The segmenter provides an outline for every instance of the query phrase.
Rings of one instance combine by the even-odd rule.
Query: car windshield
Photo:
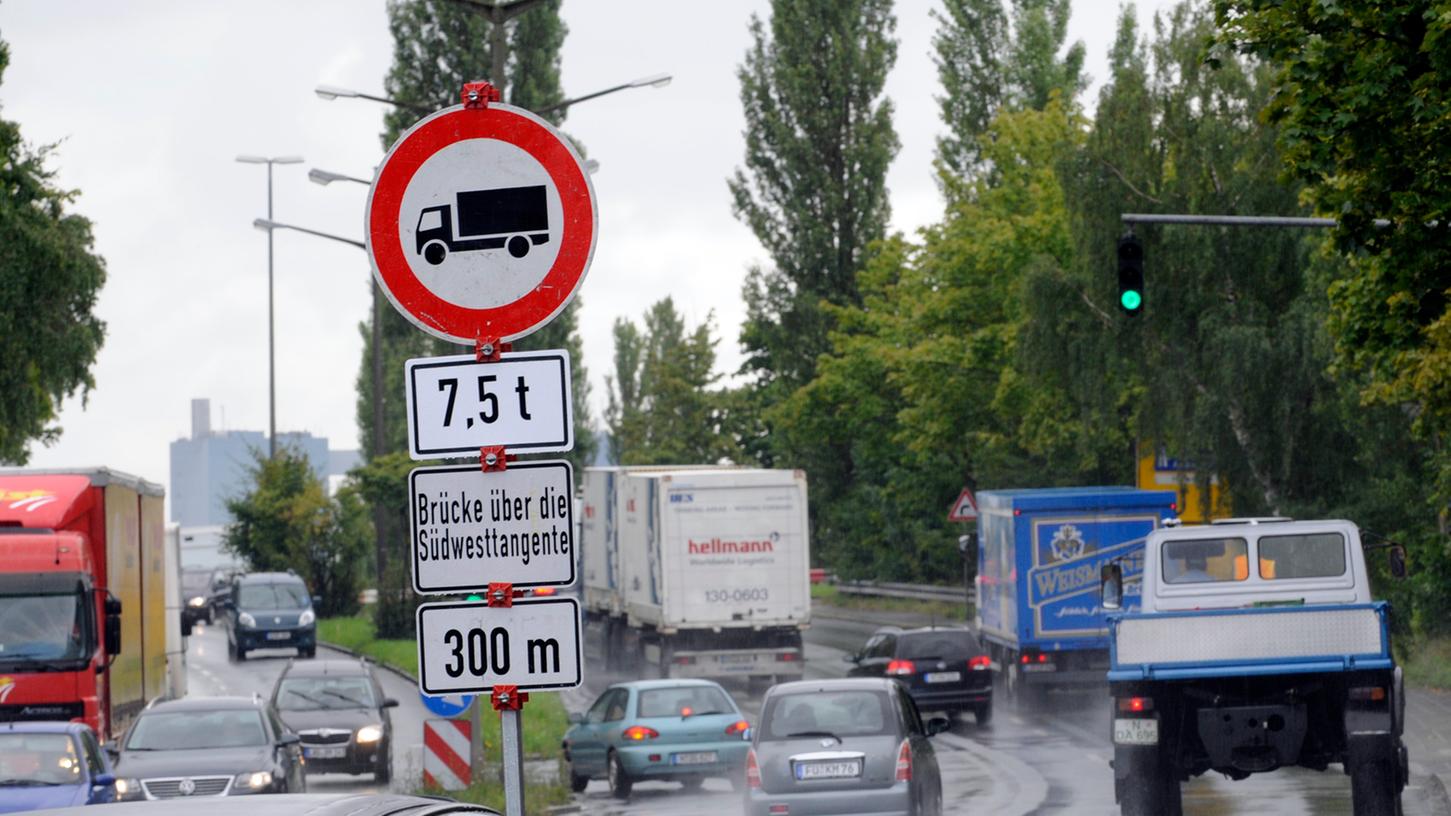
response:
[[[184,593],[193,595],[205,593],[210,589],[210,571],[202,572],[187,571],[181,574],[181,586]]]
[[[964,659],[979,654],[982,650],[976,638],[969,631],[944,631],[902,634],[898,637],[897,656],[906,659],[938,658],[951,660]]]
[[[884,692],[865,690],[833,691],[797,693],[775,696],[768,703],[762,715],[763,726],[761,739],[778,740],[824,735],[840,737],[881,735],[891,733],[894,721],[888,697]]]
[[[82,767],[71,736],[64,734],[31,734],[10,732],[0,734],[0,788],[65,785],[77,784],[81,781]],[[6,795],[0,792],[0,802],[4,801]]]
[[[637,714],[641,718],[695,716],[711,714],[734,713],[735,709],[721,690],[713,686],[682,686],[669,688],[650,689],[640,692]]]
[[[153,751],[206,749],[263,746],[268,742],[261,714],[254,709],[226,709],[206,711],[149,712],[142,715],[134,724],[125,743],[125,750]]]
[[[276,699],[276,706],[282,710],[307,710],[349,708],[371,708],[376,705],[369,677],[354,676],[287,677],[283,679],[279,687]]]
[[[78,595],[72,593],[39,595],[0,595],[0,663],[19,660],[64,660],[84,658],[88,655],[85,607],[78,603]]]
[[[238,607],[245,610],[293,610],[306,608],[311,604],[306,591],[302,584],[284,583],[274,584],[248,584],[240,587]]]

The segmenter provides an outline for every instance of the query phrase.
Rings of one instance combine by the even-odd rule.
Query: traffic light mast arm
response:
[[[1193,214],[1164,214],[1122,213],[1121,222],[1131,226],[1135,224],[1167,224],[1190,225],[1277,227],[1287,228],[1332,228],[1338,225],[1338,220],[1326,218],[1263,216],[1205,215]],[[1387,219],[1375,219],[1374,223],[1377,228],[1386,228],[1391,225]]]

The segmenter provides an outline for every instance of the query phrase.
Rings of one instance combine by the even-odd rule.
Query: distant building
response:
[[[267,435],[259,431],[212,431],[210,423],[210,400],[192,399],[191,437],[177,440],[170,444],[170,520],[187,528],[229,524],[233,520],[226,508],[226,500],[242,495],[250,485],[250,469],[255,465],[257,452],[266,452]],[[278,446],[302,451],[318,478],[331,488],[335,487],[337,479],[358,462],[358,451],[330,451],[327,439],[304,432],[278,433]]]

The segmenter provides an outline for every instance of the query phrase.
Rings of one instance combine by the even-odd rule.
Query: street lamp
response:
[[[365,179],[315,168],[310,170],[308,176],[311,181],[320,185],[326,185],[335,181],[349,181],[367,186],[371,186],[371,182]]]
[[[268,436],[269,458],[276,458],[275,373],[274,315],[273,300],[273,242],[270,229],[268,235],[268,324],[269,432]],[[273,216],[273,178],[272,169],[274,164],[293,164],[302,163],[303,159],[297,156],[265,157],[253,155],[238,155],[235,161],[251,164],[265,164],[267,168],[267,218],[269,223]]]
[[[426,115],[433,112],[433,109],[381,96],[367,94],[358,91],[325,85],[320,85],[315,88],[315,92],[320,98],[331,101],[340,98],[360,98],[391,105],[421,115]]]
[[[575,104],[627,89],[647,87],[660,88],[664,87],[672,82],[673,76],[669,74],[659,74],[637,79],[627,83],[572,99],[566,100],[556,104],[535,110],[536,114],[544,114],[567,108]]]

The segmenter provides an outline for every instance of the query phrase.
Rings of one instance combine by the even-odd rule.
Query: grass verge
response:
[[[566,784],[545,784],[526,782],[524,799],[526,816],[545,816],[549,808],[570,803],[573,797]],[[503,813],[505,808],[503,786],[496,782],[473,785],[463,790],[449,791],[428,787],[421,788],[418,792],[429,795],[447,796],[457,801],[484,805]]]
[[[417,677],[416,641],[401,639],[376,639],[373,620],[365,614],[340,618],[325,618],[318,622],[318,639],[354,651],[404,671],[412,676]],[[524,723],[524,748],[526,755],[532,758],[553,758],[558,756],[560,743],[568,727],[567,712],[557,693],[532,693],[523,711]],[[494,758],[500,750],[499,716],[489,708],[483,715],[483,740],[487,757]]]
[[[1397,649],[1407,685],[1442,690],[1451,690],[1451,638],[1431,637],[1401,641],[1402,645]]]
[[[814,603],[835,607],[841,609],[919,614],[924,616],[935,617],[944,621],[967,621],[971,616],[971,610],[965,602],[961,603],[858,595],[841,592],[839,587],[827,584],[812,584],[811,596]]]

